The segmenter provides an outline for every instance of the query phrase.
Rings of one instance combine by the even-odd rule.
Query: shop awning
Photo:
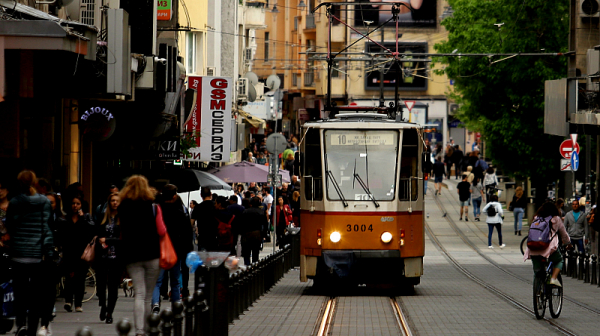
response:
[[[242,110],[243,109],[239,109],[236,111],[240,114],[239,115],[243,117],[245,121],[249,123],[252,127],[259,128],[264,128],[266,124],[265,120],[262,119],[258,117],[254,116],[249,113]]]

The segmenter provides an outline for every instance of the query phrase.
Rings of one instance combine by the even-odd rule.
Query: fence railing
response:
[[[284,248],[255,263],[251,264],[244,270],[239,270],[231,274],[223,265],[213,268],[202,266],[195,271],[194,293],[182,301],[173,303],[171,308],[165,308],[158,314],[151,314],[148,318],[148,336],[216,336],[228,335],[228,326],[253,304],[257,300],[274,286],[294,265],[291,246],[287,244]],[[131,323],[128,319],[124,319],[115,324],[118,335],[125,336],[129,334],[133,328]],[[84,327],[75,334],[79,336],[93,336],[93,331],[88,327]]]

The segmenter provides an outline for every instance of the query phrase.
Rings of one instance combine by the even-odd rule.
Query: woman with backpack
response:
[[[513,212],[514,218],[514,228],[515,234],[521,236],[522,222],[523,217],[525,209],[527,205],[527,200],[525,196],[524,198],[524,193],[523,188],[519,186],[516,188],[515,193],[512,200],[509,205],[509,210],[511,207]]]
[[[498,196],[492,195],[485,207],[484,206],[483,212],[487,214],[486,222],[488,225],[489,230],[488,237],[488,248],[493,249],[492,240],[492,236],[494,228],[497,229],[500,248],[504,248],[506,246],[502,240],[502,231],[501,229],[503,221],[503,212],[501,204],[498,201]]]
[[[542,269],[542,258],[546,258],[554,267],[549,284],[561,287],[561,285],[557,278],[563,266],[563,259],[561,254],[558,250],[559,242],[559,235],[562,242],[567,242],[567,248],[571,249],[572,247],[569,236],[562,221],[558,210],[554,203],[550,202],[545,202],[538,210],[530,227],[527,247],[524,254],[524,261],[531,259],[533,264],[534,274]]]

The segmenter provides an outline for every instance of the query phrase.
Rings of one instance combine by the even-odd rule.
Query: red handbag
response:
[[[170,269],[176,264],[177,260],[177,256],[175,250],[168,234],[166,231],[166,227],[162,216],[162,212],[160,206],[155,205],[155,215],[157,230],[158,235],[159,233],[160,247],[160,255],[159,264],[160,268],[165,270]],[[162,236],[161,233],[165,233]]]

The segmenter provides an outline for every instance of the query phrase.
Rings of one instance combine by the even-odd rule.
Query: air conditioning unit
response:
[[[449,114],[455,114],[459,108],[459,104],[450,104],[449,107]]]
[[[239,78],[237,84],[237,89],[238,97],[239,99],[243,99],[247,98],[248,92],[248,88],[249,82],[247,78]]]
[[[74,1],[65,6],[66,12],[69,19],[73,21],[78,21],[82,23],[100,28],[102,19],[101,12],[101,8],[102,0],[74,0]]]
[[[244,53],[244,59],[245,63],[250,64],[252,61],[252,48],[245,48]]]
[[[206,70],[206,76],[216,76],[216,68],[214,67],[207,67]]]
[[[578,13],[580,17],[600,17],[600,5],[598,0],[579,0],[579,13]]]

